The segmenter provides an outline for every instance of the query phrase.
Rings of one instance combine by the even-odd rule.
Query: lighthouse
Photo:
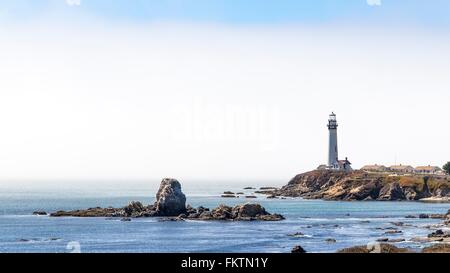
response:
[[[338,125],[336,117],[336,115],[333,111],[329,116],[328,124],[329,136],[328,158],[328,168],[333,169],[339,169],[338,149],[337,138],[337,129]]]
[[[337,133],[337,129],[338,125],[336,115],[333,111],[329,116],[328,123],[329,136],[328,151],[328,161],[326,165],[321,165],[317,168],[320,170],[346,171],[352,171],[351,162],[346,158],[343,160],[339,160],[338,154]]]

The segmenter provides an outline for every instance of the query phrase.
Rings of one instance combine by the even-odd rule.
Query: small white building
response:
[[[361,170],[369,172],[386,172],[390,169],[383,165],[374,164],[376,165],[365,165],[365,166],[361,168]]]
[[[415,168],[409,165],[405,165],[399,164],[401,165],[394,165],[389,167],[389,170],[393,172],[404,173],[415,173]]]
[[[429,165],[427,166],[419,166],[415,168],[415,172],[419,174],[442,174],[443,172],[443,170],[439,167],[435,166],[431,166]]]

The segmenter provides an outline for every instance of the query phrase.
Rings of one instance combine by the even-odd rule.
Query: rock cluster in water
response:
[[[206,209],[202,207],[196,208],[189,207],[186,213],[178,216],[178,219],[188,219],[211,220],[226,220],[249,221],[253,220],[272,221],[277,221],[285,219],[282,215],[278,214],[271,214],[266,211],[264,207],[259,204],[246,203],[246,204],[237,205],[233,207],[221,205],[216,208],[212,210]]]
[[[411,238],[410,241],[421,243],[432,243],[432,245],[423,248],[421,252],[424,253],[450,253],[450,232],[442,229],[436,229],[426,237],[419,237]],[[401,248],[386,243],[396,243],[405,241],[405,239],[399,238],[394,239],[390,238],[381,238],[376,241],[380,242],[379,247],[358,246],[350,247],[337,251],[340,253],[416,253],[413,250],[405,248]],[[445,220],[442,224],[435,225],[431,228],[441,227],[446,228],[450,227],[450,210],[445,214],[433,214],[429,215],[425,214],[421,214],[422,217],[415,217],[425,219],[432,218]],[[404,226],[405,224],[401,222],[396,222],[392,225],[399,226]]]
[[[309,172],[300,174],[295,177],[285,186],[278,190],[277,189],[260,192],[272,196],[302,197],[309,199],[342,200],[370,200],[389,201],[400,200],[443,199],[450,198],[450,181],[445,177],[398,176],[394,177],[385,174],[371,173],[360,171],[345,172],[326,170],[316,170]]]
[[[224,220],[247,221],[251,220],[274,221],[284,220],[283,216],[279,214],[270,214],[259,204],[253,204],[249,203],[238,205],[231,207],[223,205],[211,210],[203,207],[194,208],[189,205],[186,206],[186,197],[181,189],[181,184],[176,180],[167,178],[162,180],[160,187],[156,195],[156,203],[146,206],[139,202],[130,202],[127,206],[120,208],[115,208],[111,207],[107,208],[96,207],[83,210],[65,211],[58,211],[50,214],[51,217],[104,217],[109,218],[120,217],[127,221],[129,218],[150,217],[169,217],[168,220],[182,220],[186,219],[199,220]]]

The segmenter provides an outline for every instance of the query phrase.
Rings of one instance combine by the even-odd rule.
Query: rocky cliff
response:
[[[363,171],[343,172],[324,170],[316,170],[295,176],[287,185],[278,190],[270,191],[265,193],[276,196],[301,197],[308,199],[343,200],[375,200],[384,201],[407,200],[418,200],[426,198],[450,198],[450,182],[447,177],[407,176],[389,176],[388,174],[376,173],[368,173]]]

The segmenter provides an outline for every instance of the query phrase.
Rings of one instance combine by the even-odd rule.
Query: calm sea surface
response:
[[[404,247],[421,248],[420,244],[409,241],[412,237],[425,236],[432,231],[425,226],[441,222],[431,219],[406,219],[405,215],[424,213],[443,213],[450,209],[450,204],[428,204],[416,202],[332,202],[316,200],[288,199],[266,199],[264,195],[250,201],[262,204],[270,212],[283,214],[287,220],[279,222],[206,222],[196,221],[174,222],[162,222],[155,218],[134,219],[130,222],[100,218],[52,218],[45,216],[32,216],[32,211],[41,210],[49,212],[101,206],[123,206],[133,199],[147,204],[153,202],[156,188],[142,186],[130,191],[120,187],[101,187],[82,190],[76,189],[49,189],[31,190],[27,187],[11,189],[2,186],[0,194],[0,252],[67,252],[80,250],[82,252],[289,252],[293,246],[300,245],[309,252],[332,252],[345,247],[356,245],[364,245],[382,237],[407,239],[396,245]],[[220,204],[232,205],[249,201],[243,198],[235,199],[224,199],[219,197],[224,190],[241,191],[246,184],[225,187],[204,185],[184,188],[189,204],[196,206],[215,207]],[[384,228],[394,227],[391,222],[403,222],[407,225],[400,228],[404,233],[395,235],[386,235]],[[295,237],[287,235],[301,231],[305,236]],[[336,243],[327,243],[326,239],[336,239]]]

